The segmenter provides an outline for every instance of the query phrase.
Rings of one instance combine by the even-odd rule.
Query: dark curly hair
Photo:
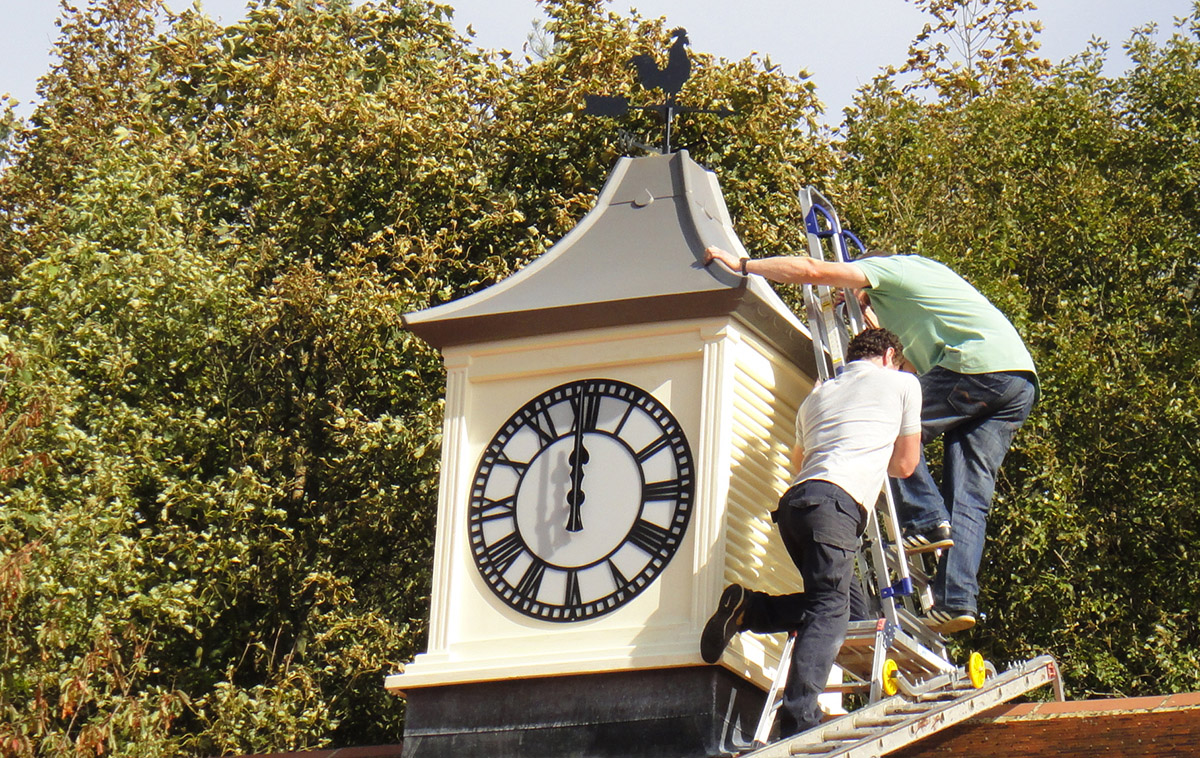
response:
[[[864,330],[854,337],[847,346],[846,359],[848,363],[862,358],[881,357],[885,355],[888,348],[893,348],[898,355],[902,353],[903,347],[898,337],[889,330],[881,328],[870,328]]]

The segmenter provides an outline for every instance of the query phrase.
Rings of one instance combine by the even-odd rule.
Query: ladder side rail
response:
[[[903,650],[906,655],[905,664],[909,666],[915,663],[919,663],[931,672],[930,676],[939,676],[957,670],[949,658],[942,640],[927,641],[922,639],[902,626],[896,633],[893,642],[893,648]]]
[[[927,584],[930,580],[932,574],[925,565],[915,561],[916,555],[907,552],[905,556],[909,561],[909,570],[915,584],[920,585]],[[885,549],[884,554],[889,564],[894,563],[901,559],[896,551],[892,550],[890,542],[885,544]]]
[[[848,332],[844,322],[841,317],[840,309],[834,305],[834,296],[835,288],[823,285],[817,287],[821,309],[821,315],[828,338],[828,345],[830,349],[830,354],[836,366],[835,375],[840,373],[845,364],[845,356],[850,339],[853,335]]]
[[[752,744],[757,747],[767,744],[777,711],[782,706],[782,692],[785,686],[789,673],[791,659],[796,638],[796,632],[789,633],[780,657],[777,669],[755,731]]]
[[[804,284],[801,289],[807,317],[809,330],[818,369],[818,379],[823,382],[835,375],[837,363],[831,349],[826,322],[822,314],[822,306],[817,288],[809,284]],[[813,190],[809,187],[801,190],[799,196],[803,213],[809,258],[824,260],[822,245],[819,237],[810,231],[808,219],[813,206],[810,194]]]
[[[829,339],[827,332],[827,326],[821,314],[821,305],[815,289],[812,285],[803,284],[802,291],[811,338],[818,371],[818,379],[823,382],[835,375],[838,367],[838,362],[834,360],[832,352],[828,349]]]
[[[847,340],[838,331],[838,317],[833,304],[833,289],[825,285],[803,284],[802,288],[810,333],[815,337],[818,332],[832,376],[839,374],[843,366]],[[821,261],[827,261],[826,246],[822,238],[829,233],[829,229],[822,229],[821,224],[823,218],[828,226],[830,219],[827,209],[813,201],[812,194],[820,194],[811,186],[800,190],[800,199],[809,257]],[[821,354],[817,355],[818,366],[823,362]],[[822,380],[829,378],[822,375]]]
[[[900,608],[898,612],[901,627],[911,636],[925,646],[932,650],[937,651],[937,655],[944,659],[947,666],[952,667],[945,645],[945,637],[929,629],[924,623],[922,618],[906,608]]]
[[[909,590],[903,597],[901,603],[909,613],[925,615],[932,606],[932,588],[933,570],[928,569],[927,561],[938,553],[921,554],[908,552],[903,544],[897,507],[890,479],[884,486],[883,507],[886,511],[887,537],[897,573]]]
[[[904,548],[900,535],[898,513],[894,500],[890,480],[885,480],[882,490],[886,520],[886,527],[892,545],[897,552],[898,559],[895,563],[898,576],[897,583],[894,589],[903,595],[912,595],[914,591],[912,575],[909,563],[916,556],[908,556]]]
[[[894,628],[898,627],[898,617],[895,605],[895,597],[885,590],[890,587],[890,574],[883,551],[884,547],[881,537],[877,510],[873,508],[868,517],[868,535],[870,539],[870,555],[876,587],[875,595],[879,598],[881,618],[876,628],[875,643],[873,649],[868,702],[875,702],[882,698],[882,676],[884,661],[891,642],[884,637],[883,630],[880,625],[889,624]]]
[[[861,305],[858,299],[851,290],[847,289],[844,292],[844,306],[847,311],[847,320],[856,334],[866,328],[866,319]]]
[[[818,207],[822,216],[826,221],[829,227],[826,231],[831,242],[832,254],[831,261],[843,264],[851,260],[844,238],[850,233],[843,228],[838,214],[832,203],[814,187],[810,186],[803,191],[810,205]],[[859,303],[848,290],[843,290],[851,336],[861,331],[865,325],[865,319]],[[806,230],[809,229],[810,208],[805,207]],[[861,249],[861,242],[850,234]],[[813,242],[810,238],[810,249]]]
[[[810,213],[806,215],[806,230],[810,235],[810,248],[812,243],[811,237],[828,240],[829,256],[825,256],[826,246],[822,245],[822,260],[841,263],[847,261],[841,223],[835,208],[817,189],[810,187],[810,199],[815,200],[814,207],[825,221],[827,226],[823,235],[819,229],[820,219]],[[844,354],[850,338],[863,329],[863,320],[855,302],[855,310],[851,311],[852,323],[847,331],[845,320],[834,305],[834,287],[823,287],[821,291],[823,304],[828,304],[828,311],[824,312],[828,323],[833,324],[838,338],[837,351],[844,363]],[[842,289],[844,301],[853,300],[848,290]]]
[[[892,548],[897,538],[893,533],[883,553],[883,560],[887,561],[890,569],[898,573],[900,569],[897,564],[902,560],[912,580],[914,591],[910,594],[902,596],[900,605],[903,611],[915,617],[926,613],[931,603],[930,592],[933,573],[925,562],[931,554],[902,553]]]
[[[882,540],[877,512],[872,511],[869,517],[868,526],[868,535],[871,542],[869,552],[875,575],[875,593],[879,600],[881,612],[888,623],[898,624],[899,620],[897,614],[894,595],[887,591],[891,586],[891,576],[884,552],[885,547]]]
[[[868,702],[874,703],[883,699],[883,690],[884,668],[888,652],[891,647],[892,640],[888,638],[889,632],[887,625],[891,623],[884,619],[880,619],[876,629],[875,644],[873,650],[869,696]],[[894,625],[891,631],[894,635]]]

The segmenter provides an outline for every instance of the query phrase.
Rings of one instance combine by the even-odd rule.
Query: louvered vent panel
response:
[[[795,441],[795,416],[798,406],[811,388],[811,382],[797,368],[754,340],[746,340],[741,345],[735,364],[732,466],[727,515],[727,578],[753,589],[775,593],[793,592],[800,588],[800,577],[786,552],[769,517],[791,478],[789,456]]]

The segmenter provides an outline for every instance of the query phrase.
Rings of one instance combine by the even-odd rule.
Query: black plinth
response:
[[[409,689],[402,758],[699,758],[743,751],[751,738],[765,698],[762,691],[722,668],[708,666],[538,678]]]

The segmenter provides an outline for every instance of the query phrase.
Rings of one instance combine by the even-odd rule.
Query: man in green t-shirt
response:
[[[865,292],[881,326],[897,334],[905,346],[904,357],[916,369],[922,388],[922,440],[926,443],[940,435],[945,447],[942,488],[934,482],[923,455],[913,476],[895,481],[905,546],[911,551],[943,550],[933,584],[933,606],[925,622],[937,632],[948,633],[968,629],[976,623],[979,568],[996,475],[1015,434],[1028,415],[1038,395],[1034,364],[1018,333],[1000,311],[964,279],[941,263],[916,255],[876,255],[845,263],[825,262],[805,256],[785,256],[746,260],[714,246],[706,249],[706,264],[716,259],[732,271],[760,275],[777,283],[825,285]]]

